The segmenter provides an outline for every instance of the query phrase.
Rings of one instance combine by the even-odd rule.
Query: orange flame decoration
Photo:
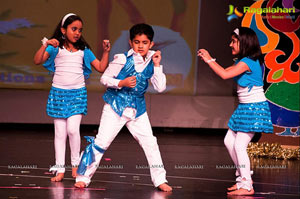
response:
[[[279,35],[271,31],[265,26],[261,15],[259,14],[249,13],[247,12],[244,17],[242,22],[242,26],[245,27],[250,27],[252,20],[254,14],[255,16],[256,24],[257,28],[263,32],[268,38],[268,42],[263,46],[261,46],[262,53],[267,53],[275,49],[277,45],[279,42]],[[264,0],[260,0],[262,1],[258,1],[253,4],[252,4],[250,8],[261,8],[262,4],[263,4]]]
[[[265,58],[265,64],[270,70],[267,77],[267,82],[274,83],[285,81],[292,84],[298,83],[299,81],[300,69],[299,71],[299,68],[297,72],[291,71],[290,67],[294,59],[296,59],[299,54],[299,49],[300,44],[299,39],[295,33],[291,32],[292,33],[283,33],[286,35],[292,40],[293,44],[293,51],[289,58],[286,61],[282,63],[278,63],[276,60],[277,57],[285,54],[283,51],[279,50],[274,50],[266,55]]]
[[[299,56],[299,49],[300,44],[299,39],[294,32],[282,32],[286,35],[292,40],[293,46],[293,51],[289,58],[283,63],[278,63],[276,59],[279,56],[285,56],[285,53],[281,50],[276,49],[279,42],[280,38],[278,34],[273,32],[266,27],[263,22],[262,15],[253,13],[249,13],[247,12],[244,17],[242,21],[242,26],[246,27],[250,27],[253,19],[255,19],[256,24],[257,28],[261,31],[266,35],[268,39],[267,43],[263,47],[261,45],[262,53],[267,53],[265,57],[265,63],[266,67],[270,69],[270,71],[267,75],[267,82],[272,83],[277,83],[283,81],[285,81],[289,83],[294,84],[299,82],[299,69],[295,72],[291,70],[291,65],[294,60]],[[262,4],[263,4],[264,0],[260,0],[252,4],[250,8],[261,8]]]

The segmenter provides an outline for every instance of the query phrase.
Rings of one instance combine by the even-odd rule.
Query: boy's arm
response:
[[[161,65],[157,67],[155,65],[154,69],[154,73],[152,77],[151,78],[151,82],[155,90],[159,92],[163,92],[166,88],[166,77],[164,73],[163,72],[163,66]]]
[[[126,58],[124,54],[118,54],[114,56],[114,59],[109,65],[103,74],[100,80],[100,81],[104,86],[109,87],[120,89],[119,84],[120,80],[116,79],[117,76],[125,64],[126,62]]]
[[[163,72],[163,67],[164,66],[160,65],[161,58],[161,54],[160,51],[156,51],[152,58],[154,63],[154,73],[152,77],[151,78],[151,82],[153,85],[155,90],[159,92],[163,92],[166,88],[166,77],[164,73]]]

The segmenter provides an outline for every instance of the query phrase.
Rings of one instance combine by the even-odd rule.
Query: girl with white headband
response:
[[[79,16],[70,12],[59,22],[53,35],[49,40],[46,38],[42,39],[42,45],[36,53],[34,57],[34,63],[38,65],[43,63],[45,68],[54,73],[53,78],[52,85],[48,99],[47,106],[47,114],[54,118],[55,136],[54,140],[55,154],[55,166],[51,167],[50,171],[56,172],[56,176],[50,179],[53,181],[62,181],[65,171],[65,159],[66,141],[68,135],[71,152],[72,176],[76,178],[77,169],[80,159],[80,141],[81,141],[79,129],[82,116],[87,114],[87,92],[85,84],[85,78],[88,78],[91,71],[91,65],[99,72],[104,72],[108,64],[109,53],[110,49],[110,44],[108,40],[103,41],[104,52],[101,61],[97,59],[91,50],[89,45],[82,36],[83,22]]]
[[[225,145],[237,169],[236,172],[236,179],[237,183],[228,189],[228,195],[254,195],[253,183],[251,178],[250,161],[247,152],[247,147],[255,133],[273,133],[273,128],[271,120],[271,116],[268,103],[265,96],[263,88],[263,74],[261,66],[263,62],[262,55],[258,39],[255,33],[251,28],[242,27],[234,30],[231,36],[231,41],[230,46],[232,49],[232,55],[237,59],[235,64],[225,69],[216,62],[205,49],[199,49],[198,54],[202,59],[215,73],[223,79],[233,78],[237,83],[237,92],[239,101],[239,105],[231,117],[228,124],[229,129],[224,140]]]

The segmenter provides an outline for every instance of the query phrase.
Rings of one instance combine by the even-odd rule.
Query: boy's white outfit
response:
[[[121,113],[117,113],[113,105],[106,103],[103,108],[99,129],[94,144],[104,150],[108,148],[123,126],[125,125],[133,136],[144,150],[149,166],[152,181],[155,187],[167,182],[166,177],[166,172],[164,168],[156,138],[153,134],[150,122],[146,111],[139,116],[139,108],[135,108],[126,106]],[[155,52],[150,50],[144,60],[140,54],[131,49],[125,54],[119,54],[115,55],[113,60],[102,76],[100,81],[103,85],[116,91],[123,89],[117,86],[121,80],[117,78],[120,72],[126,64],[129,58],[133,61],[135,73],[138,77],[149,65],[151,61],[153,74],[150,80],[156,91],[161,92],[165,90],[166,86],[166,77],[161,66],[157,67],[153,67],[152,57]],[[95,160],[91,165],[87,166],[83,175],[78,174],[76,178],[76,182],[82,181],[88,186],[99,164],[103,154],[97,150],[93,150]],[[104,101],[105,99],[105,93],[104,95]]]

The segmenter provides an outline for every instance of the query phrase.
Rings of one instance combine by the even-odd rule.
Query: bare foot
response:
[[[58,182],[62,181],[64,177],[64,173],[58,173],[56,176],[51,178],[51,181],[54,182]]]
[[[80,181],[78,183],[77,181],[74,185],[75,187],[80,188],[85,188],[86,186],[86,184],[84,182]]]
[[[75,178],[76,178],[77,175],[77,171],[78,167],[72,167],[72,177]]]
[[[252,189],[249,191],[246,189],[241,188],[241,189],[236,190],[231,192],[227,192],[227,195],[253,195],[254,193],[254,189]]]
[[[234,185],[226,189],[229,191],[232,191],[237,190],[237,184],[234,184]]]
[[[168,184],[164,183],[160,185],[159,184],[158,189],[165,192],[171,192],[172,190],[172,186],[171,188]]]
[[[234,185],[226,189],[229,191],[232,191],[237,190],[237,184],[234,184]],[[251,181],[251,184],[253,184],[253,181]]]

